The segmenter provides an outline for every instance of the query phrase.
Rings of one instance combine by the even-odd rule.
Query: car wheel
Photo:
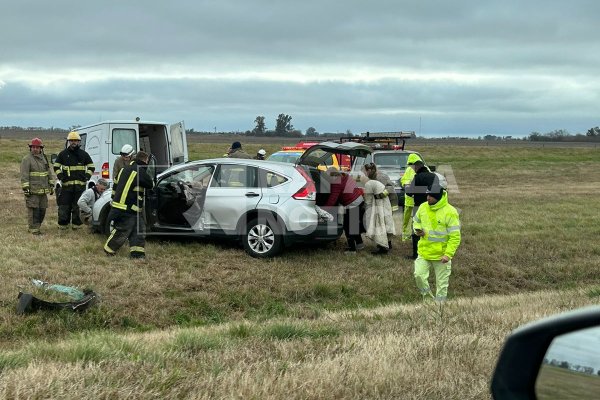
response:
[[[112,228],[112,221],[109,217],[111,208],[109,203],[107,206],[105,206],[101,213],[101,215],[99,219],[100,222],[101,232],[106,235],[109,235]]]
[[[250,256],[258,258],[272,257],[280,252],[283,244],[283,238],[280,231],[280,228],[276,221],[272,218],[259,218],[249,222],[246,228],[246,233],[243,238],[243,244],[246,251]]]

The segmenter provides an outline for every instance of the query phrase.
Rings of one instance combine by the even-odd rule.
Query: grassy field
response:
[[[325,248],[297,247],[270,261],[251,259],[235,244],[212,241],[149,239],[146,263],[132,263],[124,250],[115,258],[104,258],[102,236],[56,230],[56,204],[52,197],[42,238],[27,235],[25,209],[18,178],[18,164],[27,150],[26,140],[0,139],[0,232],[2,236],[0,296],[0,371],[0,397],[96,397],[289,398],[486,398],[489,377],[502,340],[509,331],[521,323],[586,304],[600,303],[599,238],[600,148],[537,148],[422,145],[417,149],[429,162],[454,173],[458,190],[450,193],[451,203],[461,210],[463,242],[454,260],[448,304],[440,308],[422,303],[414,284],[411,262],[402,258],[410,252],[409,244],[396,240],[391,256],[380,258],[364,252],[353,258],[343,256],[344,241]],[[101,303],[84,314],[42,313],[21,317],[14,313],[19,286],[31,291],[30,278],[93,289],[101,295]],[[191,143],[191,160],[222,155],[230,143]],[[249,144],[249,154],[263,147],[270,153],[279,148],[278,144]],[[60,141],[48,142],[46,152],[58,151]]]
[[[539,400],[561,399],[568,400],[591,399],[597,396],[600,391],[600,376],[596,375],[589,375],[549,365],[544,365],[541,370],[537,384],[536,391]]]

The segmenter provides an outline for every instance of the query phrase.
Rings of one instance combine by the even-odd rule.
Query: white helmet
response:
[[[258,152],[258,154],[264,156],[266,155],[266,151],[264,149],[260,149]]]
[[[132,146],[128,144],[125,144],[122,148],[120,152],[123,155],[128,156],[132,156],[134,152],[134,150]]]

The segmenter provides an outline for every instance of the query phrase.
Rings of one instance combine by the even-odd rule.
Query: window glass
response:
[[[279,153],[274,153],[266,159],[269,161],[273,161],[291,163],[296,163],[296,162],[302,153],[298,152],[283,152]]]
[[[243,165],[233,165],[225,164],[220,166],[211,184],[211,187],[234,188],[253,188],[258,187],[257,168]]]
[[[336,166],[333,159],[333,153],[326,151],[322,149],[316,149],[309,154],[304,160],[304,164],[315,167],[320,167],[321,169],[325,169],[331,166]]]
[[[375,163],[378,166],[387,166],[395,168],[405,168],[407,161],[408,157],[408,153],[379,153],[374,155]]]
[[[183,135],[184,133],[179,124],[175,124],[177,125],[172,126],[170,131],[171,135],[171,156],[175,163],[180,163],[184,161],[184,139]]]
[[[263,187],[271,188],[282,184],[288,181],[289,180],[285,177],[281,175],[274,172],[261,169],[260,171],[263,181]]]
[[[133,129],[127,129],[117,128],[112,130],[112,153],[116,155],[120,154],[121,148],[126,144],[131,145],[134,149],[134,151],[137,151],[136,131]]]
[[[213,174],[214,168],[212,165],[201,165],[185,169],[185,170],[176,172],[161,180],[160,185],[167,185],[171,183],[183,182],[195,188],[202,188],[207,187]]]
[[[81,140],[81,141],[80,145],[81,149],[85,150],[86,146],[87,138],[87,134],[80,134]]]

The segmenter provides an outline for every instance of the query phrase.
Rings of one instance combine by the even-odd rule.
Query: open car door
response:
[[[170,126],[170,133],[171,155],[171,161],[172,165],[184,163],[188,161],[188,153],[186,136],[184,122],[182,121],[177,123]]]

